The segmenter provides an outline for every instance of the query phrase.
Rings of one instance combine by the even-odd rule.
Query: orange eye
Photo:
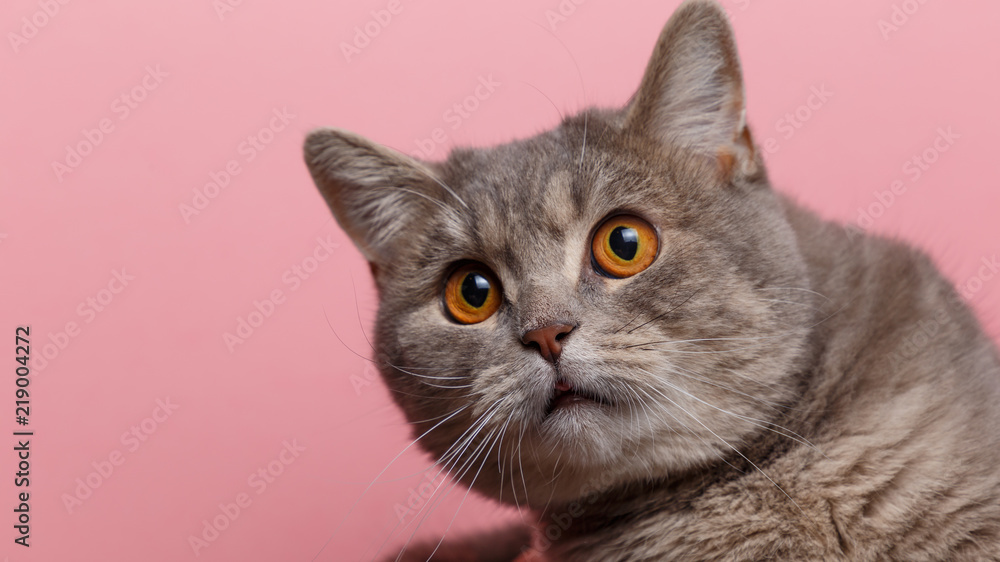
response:
[[[615,278],[624,278],[632,276],[646,269],[656,258],[658,250],[658,239],[655,229],[647,222],[637,217],[629,215],[618,215],[607,220],[597,229],[592,242],[592,254],[594,262],[601,272]]]
[[[476,263],[471,263],[461,267],[452,273],[448,279],[445,289],[444,298],[447,309],[454,319],[463,324],[472,324],[482,322],[494,314],[499,307],[501,300],[501,291],[500,286],[492,272],[486,266]]]

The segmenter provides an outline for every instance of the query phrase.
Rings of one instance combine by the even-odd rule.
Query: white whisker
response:
[[[652,387],[650,389],[659,394],[666,400],[693,419],[697,423],[741,457],[757,471],[762,475],[784,495],[788,498],[791,503],[804,515],[808,516],[807,514],[792,497],[765,472],[738,449],[716,433],[693,414],[685,409],[676,402],[657,389]]]

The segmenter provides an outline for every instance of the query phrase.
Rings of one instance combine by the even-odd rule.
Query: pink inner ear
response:
[[[733,168],[735,167],[736,159],[731,147],[723,145],[718,148],[717,155],[717,159],[721,176],[728,179],[733,176]]]
[[[722,145],[717,148],[716,156],[721,176],[726,179],[731,178],[736,171],[736,165],[742,164],[741,174],[750,175],[757,171],[756,154],[755,147],[749,129],[745,126],[742,131],[737,137],[732,145]],[[738,156],[737,152],[745,152]]]

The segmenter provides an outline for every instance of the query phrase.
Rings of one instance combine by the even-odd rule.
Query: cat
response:
[[[927,256],[903,244],[826,222],[773,189],[745,119],[744,85],[732,31],[723,8],[710,0],[685,0],[660,35],[636,95],[620,110],[588,109],[537,136],[490,148],[455,148],[444,162],[423,162],[341,129],[316,129],[305,140],[306,164],[335,218],[370,264],[380,301],[373,343],[381,376],[411,425],[416,443],[463,485],[521,510],[525,523],[471,537],[446,537],[400,551],[399,560],[568,561],[685,560],[1000,560],[1000,360],[994,344]]]

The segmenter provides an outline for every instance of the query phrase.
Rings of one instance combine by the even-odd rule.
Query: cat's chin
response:
[[[582,433],[598,430],[602,427],[606,428],[616,409],[614,402],[609,398],[593,390],[575,385],[564,379],[560,378],[555,385],[539,427],[541,435],[548,440],[556,440],[551,445],[559,445],[559,441],[579,441]]]
[[[551,434],[558,438],[571,438],[575,432],[588,430],[596,418],[607,419],[609,412],[610,406],[590,398],[576,394],[557,398],[550,407],[540,425],[540,431],[543,436]]]
[[[567,463],[580,468],[605,466],[620,456],[622,443],[620,436],[621,426],[620,411],[614,406],[600,399],[573,393],[556,398],[538,427],[538,433],[545,448]]]

